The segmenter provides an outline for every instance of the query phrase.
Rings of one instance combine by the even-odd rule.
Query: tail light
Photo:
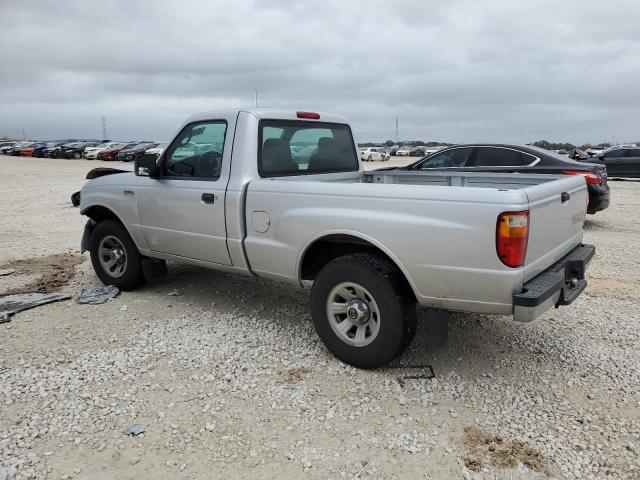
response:
[[[320,114],[314,112],[310,112],[298,111],[297,114],[297,118],[312,119],[320,119]]]
[[[524,266],[528,241],[529,225],[529,210],[517,212],[506,212],[501,214],[498,218],[496,230],[496,247],[498,256],[504,265],[513,268]]]
[[[599,184],[603,182],[602,176],[596,173],[587,171],[564,170],[566,171],[562,171],[562,174],[569,175],[580,175],[584,177],[587,184]]]

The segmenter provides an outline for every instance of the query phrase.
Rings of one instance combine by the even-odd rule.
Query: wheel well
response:
[[[404,280],[409,291],[414,293],[406,277],[394,260],[381,249],[373,244],[361,238],[345,234],[333,234],[317,240],[308,248],[304,254],[301,264],[300,272],[302,280],[313,280],[324,266],[333,260],[348,254],[364,252],[374,254],[383,258],[396,267]]]
[[[105,220],[112,220],[122,224],[121,220],[110,210],[108,208],[101,206],[93,206],[82,213],[86,216],[93,220],[96,224],[101,222]]]

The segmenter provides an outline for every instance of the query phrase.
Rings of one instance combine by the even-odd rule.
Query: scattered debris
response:
[[[182,293],[175,289],[166,294],[168,295],[166,296],[182,296]]]
[[[287,374],[287,383],[293,383],[302,380],[305,376],[311,373],[311,369],[304,367],[300,368],[290,369]]]
[[[7,268],[5,269],[0,269],[0,276],[6,276],[16,272],[16,270],[12,268]]]
[[[425,379],[427,380],[435,378],[435,373],[433,368],[431,365],[423,364],[419,364],[417,365],[392,365],[385,368],[394,369],[413,369],[422,370],[422,373],[405,375],[397,377],[398,384],[403,388],[406,380],[420,380]]]
[[[75,267],[84,261],[84,257],[74,254],[64,253],[26,259],[16,260],[4,265],[0,266],[1,270],[6,270],[13,269],[17,275],[39,275],[36,279],[24,285],[10,289],[6,293],[10,294],[40,292],[43,293],[49,293],[60,290],[63,287],[75,276]]]
[[[529,469],[546,474],[550,474],[549,462],[541,452],[518,441],[504,441],[500,436],[490,436],[475,426],[469,426],[464,428],[464,442],[470,451],[470,455],[464,459],[464,464],[469,470],[478,471],[482,468],[485,461],[496,468],[515,469],[520,463]]]
[[[135,424],[126,424],[123,429],[123,432],[127,435],[137,436],[145,432],[145,427],[141,425]]]
[[[51,293],[29,292],[25,293],[0,295],[0,323],[8,322],[10,316],[18,312],[49,303],[70,299],[71,295],[64,293]]]
[[[472,471],[476,472],[480,472],[483,466],[482,460],[477,457],[471,456],[464,458],[464,464],[466,468]]]
[[[98,304],[102,304],[115,297],[119,295],[120,291],[118,288],[112,285],[102,287],[91,290],[83,290],[80,295],[78,299],[78,303],[83,304],[90,304],[94,305]]]
[[[124,305],[120,308],[120,311],[127,311],[127,307],[128,308],[126,304]]]

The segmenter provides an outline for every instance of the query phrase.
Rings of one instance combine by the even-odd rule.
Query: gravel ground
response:
[[[415,342],[398,365],[431,364],[437,377],[399,382],[397,377],[416,371],[393,368],[361,372],[334,359],[318,340],[311,325],[307,293],[270,282],[171,264],[169,275],[102,305],[80,305],[71,300],[16,314],[11,323],[0,325],[0,479],[46,478],[153,479],[195,478],[530,479],[640,479],[640,251],[640,182],[612,182],[612,207],[586,221],[585,241],[597,244],[597,256],[589,269],[590,287],[572,306],[550,311],[533,324],[516,324],[507,317],[452,314],[448,344],[437,351],[427,348],[425,312]],[[67,200],[96,162],[0,157],[3,175],[0,180],[0,265],[15,260],[77,251],[84,221]],[[100,285],[86,260],[64,290],[77,296],[81,290]],[[0,277],[0,292],[29,279],[14,276]],[[145,433],[133,438],[122,433],[126,424],[144,425]]]

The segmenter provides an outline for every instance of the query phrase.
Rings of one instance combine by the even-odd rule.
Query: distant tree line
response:
[[[581,150],[585,150],[588,148],[608,148],[612,146],[611,144],[607,142],[596,144],[589,143],[577,146],[571,143],[565,142],[550,142],[546,140],[540,140],[529,144],[531,145],[549,150],[563,150],[570,151],[576,148]],[[400,145],[413,147],[414,146],[424,146],[428,147],[445,146],[455,145],[453,143],[430,141],[426,142],[421,140],[407,140],[399,142]],[[391,147],[398,143],[392,140],[388,140],[382,143],[378,142],[371,142],[359,143],[359,147],[378,147],[382,146]]]
[[[382,146],[391,147],[395,145],[410,146],[424,146],[428,147],[445,146],[450,146],[454,144],[450,143],[431,141],[427,142],[419,140],[411,140],[396,142],[392,140],[388,140],[382,143],[376,142],[366,142],[357,144],[361,147],[378,147]]]
[[[611,144],[606,142],[598,144],[585,144],[578,146],[574,145],[570,143],[560,143],[550,142],[546,140],[540,140],[532,143],[531,145],[549,150],[564,150],[569,151],[577,148],[581,150],[585,150],[588,148],[606,148],[611,147]]]

